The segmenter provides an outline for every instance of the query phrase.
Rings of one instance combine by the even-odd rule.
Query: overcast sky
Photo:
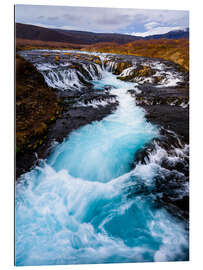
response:
[[[18,22],[53,28],[88,31],[102,33],[121,33],[144,36],[154,34],[159,34],[168,32],[172,30],[181,29],[189,27],[189,11],[161,10],[122,9],[102,8],[77,7],[59,6],[25,5],[16,5],[16,22]]]

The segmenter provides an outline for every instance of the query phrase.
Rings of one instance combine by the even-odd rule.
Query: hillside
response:
[[[115,43],[103,43],[87,46],[82,50],[87,50],[89,51],[109,53],[124,54],[149,57],[160,58],[167,60],[173,61],[173,62],[178,64],[185,68],[188,72],[189,68],[189,40],[185,39],[174,40],[158,39],[154,40],[153,39],[149,40],[138,40],[124,45],[120,45]]]
[[[187,30],[179,30],[171,31],[167,33],[163,34],[155,35],[146,36],[144,39],[148,40],[151,39],[183,39],[181,38],[189,39],[189,28],[185,29]]]
[[[32,40],[51,41],[68,42],[68,40],[67,36],[62,34],[55,30],[31,25],[16,23],[16,38],[20,38]]]
[[[162,38],[167,39],[179,39],[184,38],[189,39],[189,29],[185,30],[171,31],[165,34],[159,35],[155,35],[144,37],[129,35],[125,34],[109,33],[96,33],[84,31],[66,30],[57,29],[53,29],[20,23],[16,23],[16,38],[18,39],[35,40],[47,42],[60,42],[76,44],[90,45],[92,44],[104,42],[114,42],[120,44],[124,44],[138,40],[158,39]]]
[[[17,51],[27,49],[27,50],[32,49],[36,49],[36,48],[40,49],[44,49],[48,48],[53,49],[75,49],[77,50],[85,47],[87,45],[83,44],[76,44],[63,42],[51,41],[32,40],[20,38],[17,38],[16,41],[16,47]]]
[[[56,29],[51,29],[37,26],[18,23],[16,23],[16,38],[31,40],[50,41],[58,42],[62,42],[78,44],[86,44],[84,45],[92,44],[100,42],[115,42],[119,44],[123,44],[134,41],[139,39],[143,39],[142,37],[138,37],[134,36],[121,34],[105,33],[97,33],[81,31],[64,30]]]
[[[79,49],[100,52],[104,52],[122,54],[129,54],[139,56],[161,58],[172,61],[182,66],[187,70],[189,70],[189,29],[183,30],[172,31],[165,34],[159,35],[148,36],[144,38],[140,37],[121,34],[103,33],[97,33],[81,31],[68,30],[52,29],[31,25],[16,23],[16,46],[17,50],[26,49],[42,48],[61,49]]]
[[[47,87],[43,77],[32,64],[27,61],[23,58],[16,54],[16,151],[18,158],[19,163],[21,159],[23,159],[27,152],[32,151],[42,144],[45,138],[49,123],[55,120],[56,116],[60,113],[60,109],[57,98],[55,92],[51,88]],[[17,175],[22,172],[17,170]],[[29,163],[31,161],[27,160],[25,162]]]

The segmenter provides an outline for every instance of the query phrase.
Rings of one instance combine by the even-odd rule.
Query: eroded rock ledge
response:
[[[179,136],[183,143],[189,144],[189,89],[186,87],[178,88],[180,87],[162,87],[158,88],[151,85],[143,85],[138,87],[142,91],[139,95],[133,90],[129,91],[130,93],[135,99],[136,104],[140,106],[145,109],[146,113],[146,118],[151,122],[167,129],[173,131]]]
[[[178,65],[164,60],[122,55],[108,56],[102,63],[101,59],[97,56],[67,53],[60,55],[53,55],[45,54],[40,56],[40,63],[48,61],[54,64],[61,62],[74,61],[73,64],[65,68],[76,70],[81,73],[88,82],[82,80],[84,88],[79,91],[68,89],[68,91],[62,91],[48,87],[41,73],[31,64],[17,55],[16,68],[16,123],[17,157],[16,161],[17,177],[24,172],[28,171],[37,161],[36,153],[39,158],[45,158],[50,152],[53,141],[61,142],[69,133],[83,125],[90,123],[95,120],[100,120],[115,110],[118,104],[116,97],[108,93],[112,86],[108,86],[102,91],[97,91],[93,90],[90,76],[87,71],[83,68],[82,63],[94,63],[102,67],[102,65],[123,81],[139,82],[140,95],[133,89],[128,92],[135,98],[135,103],[143,107],[148,112],[146,116],[148,120],[165,128],[176,132],[186,144],[189,140],[189,110],[188,103],[189,99],[188,82],[188,73]],[[165,87],[165,83],[177,77],[181,80],[176,87]],[[98,105],[102,102],[105,102],[105,106]],[[96,76],[99,76],[97,69],[95,69]],[[34,54],[33,61],[37,61]]]
[[[50,153],[54,142],[61,142],[71,131],[96,120],[100,120],[116,109],[118,103],[114,95],[109,94],[108,89],[103,92],[92,91],[91,84],[87,85],[84,91],[62,91],[48,87],[44,80],[43,75],[29,62],[18,55],[16,55],[16,178],[31,169],[38,161],[38,159],[45,159]],[[105,102],[105,106],[100,105],[101,102]]]

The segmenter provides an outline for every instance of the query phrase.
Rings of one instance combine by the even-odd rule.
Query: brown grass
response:
[[[17,53],[16,58],[16,145],[18,153],[25,150],[34,149],[40,145],[47,130],[47,125],[54,120],[60,113],[60,106],[59,108],[57,97],[54,91],[45,84],[43,76],[41,75],[33,65],[21,57]]]
[[[61,42],[48,41],[32,40],[17,38],[16,41],[16,49],[18,50],[35,49],[43,49],[47,48],[52,49],[80,49],[84,47],[86,45],[80,44],[76,44]]]
[[[189,71],[189,40],[185,39],[173,40],[159,39],[157,40],[138,40],[127,44],[121,45],[114,43],[99,43],[92,45],[85,46],[82,50],[94,51],[101,52],[109,53],[126,54],[140,56],[159,58],[163,58],[163,59],[172,61],[180,65]]]
[[[139,40],[126,44],[120,45],[116,43],[112,42],[107,43],[97,43],[92,45],[74,44],[70,43],[58,42],[34,40],[30,40],[17,38],[16,41],[16,50],[39,49],[71,49],[92,51],[99,52],[112,53],[133,55],[140,56],[159,58],[172,61],[180,65],[189,71],[189,40],[185,39],[173,40],[160,39],[154,40]]]

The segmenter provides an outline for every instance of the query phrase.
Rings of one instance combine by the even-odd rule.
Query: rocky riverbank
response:
[[[118,107],[117,97],[111,93],[112,85],[104,85],[95,88],[94,81],[99,82],[104,68],[112,73],[121,81],[137,83],[127,92],[133,97],[136,105],[140,106],[145,110],[148,121],[157,125],[160,130],[160,136],[156,138],[136,152],[132,169],[141,164],[156,163],[160,168],[160,172],[155,178],[155,184],[156,204],[164,206],[167,210],[177,216],[188,220],[189,210],[189,196],[187,190],[189,180],[189,75],[182,67],[169,61],[164,60],[122,55],[109,55],[101,56],[85,53],[56,51],[52,52],[42,51],[29,51],[23,53],[24,58],[17,56],[16,65],[16,139],[17,143],[16,172],[17,177],[31,169],[41,159],[46,159],[51,152],[56,143],[61,142],[67,137],[69,133],[82,126],[101,119],[110,114]],[[135,192],[153,193],[153,190],[144,190],[135,190]]]
[[[96,120],[100,120],[104,117],[112,112],[116,108],[118,104],[114,96],[109,94],[108,89],[104,92],[93,91],[90,83],[81,91],[62,91],[48,87],[41,73],[29,62],[18,55],[16,57],[16,179],[23,173],[27,171],[39,161],[37,160],[46,158],[50,152],[54,143],[62,141],[71,131]],[[106,104],[103,106],[102,102]]]
[[[41,159],[47,158],[56,142],[61,142],[72,131],[95,120],[100,120],[115,110],[118,104],[116,97],[110,93],[112,85],[106,85],[100,90],[94,90],[93,80],[99,80],[102,67],[113,73],[119,80],[139,83],[136,89],[127,90],[129,94],[134,97],[135,103],[145,109],[147,119],[161,127],[161,140],[156,140],[139,151],[135,158],[135,162],[146,162],[149,156],[157,151],[157,145],[166,151],[166,156],[176,157],[176,148],[183,149],[189,142],[189,106],[188,73],[180,66],[171,62],[164,60],[122,55],[107,55],[103,58],[96,55],[80,54],[76,52],[62,52],[58,51],[50,53],[46,51],[36,51],[24,52],[24,58],[17,56],[16,65],[16,140],[17,144],[16,173],[17,177],[27,171]],[[168,159],[161,161],[166,169],[182,173],[182,166],[186,169],[184,181],[188,183],[188,153],[186,153],[181,162],[170,163]],[[186,199],[184,203],[180,203],[185,216],[188,208]],[[171,180],[164,185],[171,185]]]
[[[112,53],[125,55],[144,56],[150,58],[159,58],[171,61],[174,63],[178,64],[182,67],[187,71],[189,71],[189,40],[187,39],[174,40],[160,39],[155,40],[151,39],[152,40],[139,40],[125,44],[120,44],[120,45],[113,43],[108,42],[100,43],[93,44],[85,47],[81,50],[86,50],[95,52]]]
[[[189,144],[189,89],[184,87],[181,88],[177,87],[171,88],[173,87],[167,87],[169,88],[164,87],[156,88],[151,85],[143,85],[138,87],[142,92],[139,94],[135,94],[133,90],[129,93],[136,98],[135,99],[136,104],[144,108],[147,113],[146,116],[149,121],[153,123],[161,126],[166,129],[174,131],[181,139],[185,143]]]
[[[182,219],[188,220],[189,216],[189,196],[188,192],[189,178],[189,74],[180,66],[172,62],[158,59],[138,58],[134,58],[131,56],[125,56],[125,61],[122,56],[116,59],[112,65],[112,58],[105,62],[106,68],[110,67],[110,69],[121,81],[138,82],[137,89],[128,90],[128,93],[134,98],[136,105],[140,106],[146,111],[146,117],[148,121],[157,125],[160,130],[160,137],[153,140],[138,151],[135,156],[135,161],[132,168],[139,164],[143,164],[154,163],[160,165],[160,172],[155,178],[155,191],[145,189],[137,190],[135,192],[153,193],[156,194],[158,189],[160,196],[156,196],[156,206],[163,206],[174,215]]]
[[[156,201],[158,205],[163,206],[174,215],[184,219],[188,220],[189,216],[189,193],[183,190],[188,190],[189,180],[189,91],[188,87],[168,87],[162,87],[158,88],[151,85],[142,85],[138,87],[142,92],[139,94],[135,94],[133,89],[129,92],[135,99],[136,104],[142,107],[146,112],[146,117],[148,121],[157,125],[160,127],[160,138],[154,139],[151,143],[146,145],[136,153],[135,160],[135,164],[147,164],[147,162],[158,162],[160,166],[160,173],[155,177],[156,187],[160,192],[161,196],[157,196]]]
[[[48,129],[48,125],[56,119],[61,113],[61,109],[58,103],[57,97],[53,90],[47,86],[42,75],[37,70],[33,65],[21,57],[17,53],[16,58],[16,171],[17,177],[23,172],[29,169],[29,168],[33,163],[34,152],[47,140],[46,134]]]

